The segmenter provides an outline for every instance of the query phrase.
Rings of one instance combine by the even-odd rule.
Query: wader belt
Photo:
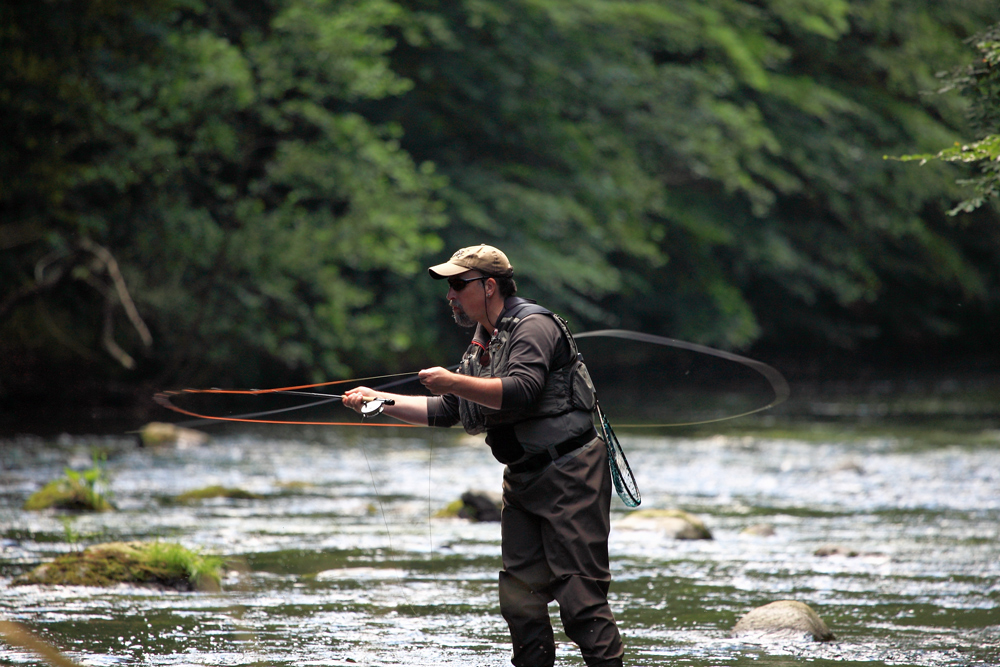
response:
[[[511,472],[518,473],[537,470],[542,468],[558,458],[575,450],[587,444],[596,438],[597,434],[594,428],[557,445],[515,464],[508,464],[508,468]]]

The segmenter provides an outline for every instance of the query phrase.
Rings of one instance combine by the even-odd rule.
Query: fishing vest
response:
[[[595,389],[591,378],[565,321],[559,316],[527,299],[512,297],[505,302],[505,309],[496,325],[496,332],[488,345],[489,363],[484,366],[480,360],[483,350],[477,343],[471,344],[462,359],[458,372],[465,375],[480,377],[507,377],[512,332],[524,317],[535,314],[542,314],[552,317],[561,330],[570,348],[570,361],[559,368],[549,369],[545,383],[539,396],[532,404],[518,409],[494,410],[464,399],[459,399],[460,418],[464,428],[470,434],[488,433],[487,441],[497,459],[505,463],[516,460],[523,452],[513,432],[513,425],[530,420],[538,420],[563,415],[575,410],[593,411],[595,404]],[[554,445],[565,434],[553,433]]]

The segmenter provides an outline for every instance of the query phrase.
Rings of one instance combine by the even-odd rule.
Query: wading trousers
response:
[[[611,481],[605,445],[599,438],[555,461],[539,473],[531,475],[505,473],[501,524],[503,569],[499,576],[499,597],[501,612],[509,626],[513,645],[512,664],[516,667],[553,667],[555,656],[554,639],[547,606],[553,600],[557,601],[565,633],[579,646],[587,667],[616,667],[622,665],[623,645],[607,599],[610,579],[608,548]]]

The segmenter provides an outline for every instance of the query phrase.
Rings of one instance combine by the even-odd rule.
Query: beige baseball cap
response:
[[[463,248],[455,252],[447,262],[430,267],[428,270],[432,278],[441,279],[457,275],[469,270],[478,270],[487,275],[508,277],[513,275],[513,268],[504,253],[492,246],[482,244],[480,245]]]

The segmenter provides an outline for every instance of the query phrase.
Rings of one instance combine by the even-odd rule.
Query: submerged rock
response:
[[[814,555],[820,557],[840,556],[853,558],[859,556],[861,552],[839,545],[825,545],[818,548],[814,551]]]
[[[206,499],[215,498],[223,498],[247,500],[252,500],[261,499],[265,496],[237,488],[232,488],[219,485],[210,486],[185,492],[176,496],[176,501],[181,502],[193,502]]]
[[[839,545],[824,545],[814,550],[813,555],[818,557],[847,558],[860,558],[870,562],[887,562],[891,560],[890,556],[884,553],[878,552],[861,552],[857,550]]]
[[[773,524],[763,523],[761,524],[755,524],[748,526],[742,530],[740,534],[743,535],[761,537],[770,537],[776,534]]]
[[[222,560],[215,557],[206,557],[173,543],[114,542],[91,546],[81,551],[61,555],[51,562],[43,564],[13,580],[12,585],[58,585],[108,587],[123,584],[187,591],[196,590],[219,590]]]
[[[145,425],[139,432],[142,445],[146,447],[175,447],[179,449],[186,449],[200,446],[208,442],[210,438],[206,433],[192,429],[177,426],[173,424],[160,422],[152,422]]]
[[[669,537],[682,540],[713,539],[712,534],[701,519],[685,511],[676,509],[648,509],[634,511],[615,524],[618,528],[633,530],[650,530],[662,533]]]
[[[836,638],[824,622],[814,610],[805,603],[791,600],[780,600],[753,609],[741,618],[732,629],[731,636],[747,641],[754,642],[832,641]]]

